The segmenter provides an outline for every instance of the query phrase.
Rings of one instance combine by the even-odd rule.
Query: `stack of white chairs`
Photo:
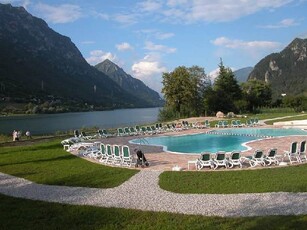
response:
[[[133,158],[131,154],[129,146],[125,145],[119,145],[115,144],[113,145],[109,144],[105,144],[98,142],[94,142],[96,143],[92,143],[92,145],[87,147],[82,153],[83,156],[96,160],[101,163],[104,164],[118,166],[124,166],[131,167],[131,166],[133,162]]]

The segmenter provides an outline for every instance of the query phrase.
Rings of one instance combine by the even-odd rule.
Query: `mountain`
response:
[[[141,80],[134,78],[130,75],[125,72],[124,70],[108,59],[105,60],[94,67],[108,76],[122,88],[131,94],[138,98],[142,98],[144,100],[149,104],[152,106],[163,106],[164,102],[157,92],[153,90],[144,84]]]
[[[246,82],[250,73],[252,72],[253,68],[254,67],[246,67],[244,68],[239,69],[235,71],[234,70],[234,74],[236,78],[239,83],[244,82]]]
[[[307,39],[296,38],[284,49],[279,53],[273,53],[267,56],[261,60],[256,65],[253,70],[249,75],[248,80],[252,79],[256,79],[265,81],[270,83],[272,88],[273,94],[273,98],[278,98],[281,94],[296,95],[300,94],[307,93]]]
[[[56,98],[62,102],[71,104],[75,107],[88,104],[91,104],[101,109],[125,108],[130,107],[147,107],[151,105],[142,98],[138,98],[124,90],[106,75],[87,63],[77,48],[70,39],[56,32],[49,28],[46,22],[29,14],[23,7],[13,7],[9,4],[0,4],[0,98],[7,98],[13,102],[45,101],[49,98]]]

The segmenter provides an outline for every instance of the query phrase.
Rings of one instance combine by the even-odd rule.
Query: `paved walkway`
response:
[[[197,214],[209,216],[235,217],[240,216],[291,215],[307,214],[307,193],[287,193],[283,192],[271,193],[247,194],[231,194],[227,195],[221,194],[177,194],[160,189],[157,182],[162,171],[147,171],[143,170],[118,187],[109,189],[85,188],[75,187],[43,185],[34,183],[24,179],[1,173],[0,174],[0,193],[11,196],[43,201],[71,204],[86,205],[135,209],[150,211],[164,211],[174,213],[193,214]]]

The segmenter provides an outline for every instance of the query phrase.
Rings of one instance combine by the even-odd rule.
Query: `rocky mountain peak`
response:
[[[126,91],[139,98],[142,98],[155,106],[161,106],[163,105],[163,101],[157,92],[151,89],[147,86],[140,80],[133,77],[125,72],[124,70],[108,59],[107,59],[97,65],[94,67],[108,76],[121,87],[125,89]]]
[[[258,62],[255,66],[254,70],[250,74],[248,79],[255,79],[262,80],[271,84],[274,98],[278,97],[283,93],[292,95],[301,94],[307,92],[307,39],[296,38],[286,47],[279,53],[273,53],[267,56]]]

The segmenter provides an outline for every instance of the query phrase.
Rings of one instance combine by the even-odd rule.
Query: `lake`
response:
[[[140,109],[123,109],[108,111],[83,112],[73,113],[49,114],[16,116],[0,117],[0,134],[11,134],[13,130],[21,130],[24,134],[26,130],[30,130],[32,134],[51,134],[57,131],[64,131],[78,129],[86,127],[113,128],[129,126],[133,126],[139,124],[153,123],[157,121],[160,108],[144,108]]]

